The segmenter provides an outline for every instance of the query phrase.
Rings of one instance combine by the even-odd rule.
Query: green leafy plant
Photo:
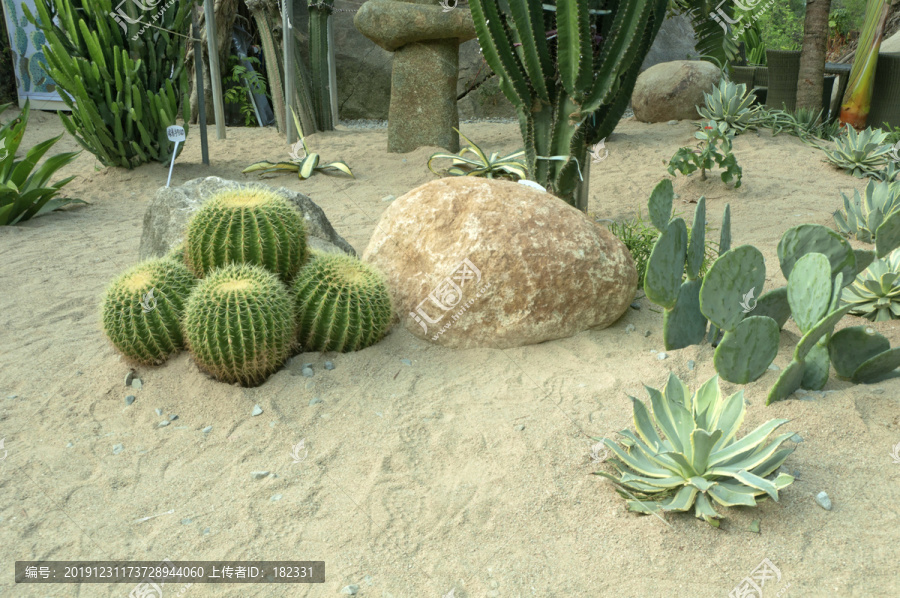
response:
[[[724,123],[729,131],[734,131],[738,133],[754,128],[758,120],[759,106],[753,106],[756,97],[752,94],[748,94],[746,84],[737,84],[723,79],[711,93],[704,93],[704,106],[696,109],[705,121],[714,121],[718,125]]]
[[[728,124],[711,120],[699,131],[695,133],[695,137],[700,140],[696,150],[688,147],[681,147],[671,159],[668,168],[668,173],[674,175],[676,171],[686,175],[699,170],[701,174],[700,180],[706,181],[706,171],[717,166],[725,170],[720,174],[723,182],[728,183],[734,180],[734,188],[741,187],[742,170],[732,152],[732,141],[735,133],[730,130]]]
[[[143,12],[136,2],[121,2],[115,15],[111,0],[37,0],[38,20],[23,6],[29,20],[37,26],[46,38],[44,49],[48,73],[59,87],[61,98],[71,110],[71,115],[59,111],[63,125],[82,147],[95,155],[103,165],[130,168],[149,161],[169,162],[174,144],[167,139],[166,127],[175,125],[179,109],[190,105],[184,59],[192,1],[176,0]]]
[[[719,3],[708,0],[669,0],[669,12],[682,15],[689,19],[696,38],[695,49],[696,53],[704,59],[721,66],[738,57],[739,48],[731,33],[723,28],[723,15],[733,23],[738,14],[731,2]]]
[[[432,172],[439,175],[432,167],[432,162],[436,159],[452,159],[452,165],[446,170],[447,174],[454,176],[482,176],[488,178],[504,178],[516,181],[520,179],[527,179],[527,173],[524,161],[526,151],[520,150],[505,156],[500,156],[498,152],[492,152],[489,156],[481,148],[460,132],[453,128],[469,145],[465,147],[457,154],[436,152],[429,159],[427,165]],[[473,154],[474,158],[469,158],[466,154]]]
[[[744,42],[747,63],[753,65],[765,66],[767,64],[766,49],[765,43],[763,39],[763,33],[757,21],[753,21],[751,25],[745,29],[741,35],[741,41]]]
[[[877,229],[886,219],[900,209],[900,182],[894,183],[869,181],[862,197],[858,190],[854,190],[854,197],[852,201],[845,194],[841,193],[843,199],[844,211],[839,210],[834,213],[834,219],[839,231],[849,236],[855,236],[857,240],[868,243],[875,242]]]
[[[886,143],[888,137],[886,133],[878,129],[867,128],[859,133],[851,126],[846,126],[843,134],[835,139],[835,148],[825,150],[828,161],[837,166],[850,172],[857,178],[871,177],[881,180],[888,179],[888,173],[885,168],[888,164],[889,158],[893,148]]]
[[[48,158],[41,166],[34,170],[38,162],[46,153],[63,135],[50,139],[29,148],[23,160],[16,160],[15,156],[24,135],[30,111],[30,105],[27,101],[20,115],[0,128],[0,225],[11,225],[40,216],[73,203],[87,203],[79,199],[57,197],[61,188],[74,179],[74,175],[46,186],[51,177],[61,168],[76,158],[80,152],[62,153]],[[8,108],[10,104],[0,106],[0,114]]]
[[[724,399],[715,376],[707,380],[693,395],[673,373],[662,391],[645,386],[650,398],[651,408],[632,396],[635,431],[623,430],[621,445],[609,439],[599,439],[616,455],[608,460],[617,473],[596,472],[613,482],[618,493],[626,498],[627,509],[638,513],[683,512],[693,508],[695,516],[718,528],[722,516],[714,509],[713,502],[725,507],[756,506],[758,497],[770,497],[777,502],[781,491],[795,481],[792,476],[777,471],[794,449],[781,447],[793,434],[784,432],[770,441],[770,435],[789,420],[783,419],[770,420],[738,440],[737,435],[745,416],[745,402],[742,390]]]
[[[896,250],[882,259],[876,260],[854,280],[852,284],[843,290],[842,298],[844,302],[852,306],[849,313],[861,316],[873,321],[886,321],[900,318],[900,250]]]
[[[252,164],[243,170],[244,174],[256,172],[260,175],[288,172],[296,172],[300,180],[305,180],[318,171],[325,173],[334,170],[347,174],[354,178],[349,166],[341,160],[325,164],[320,164],[320,155],[309,151],[301,126],[296,114],[292,111],[299,139],[292,149],[290,162],[280,162],[274,163],[267,161],[263,161]]]
[[[559,0],[542,3],[529,0],[472,0],[469,4],[477,35],[486,62],[498,76],[501,89],[516,109],[524,144],[527,170],[533,180],[578,209],[586,211],[589,174],[588,148],[608,137],[618,123],[629,101],[641,65],[665,17],[667,0],[637,0],[609,4],[603,9],[591,8],[589,0]]]
[[[241,59],[233,56],[232,73],[223,80],[227,88],[224,94],[224,102],[237,105],[244,120],[244,126],[258,126],[255,109],[252,99],[248,94],[262,94],[268,96],[266,80],[258,69],[250,70],[243,64]],[[259,68],[260,60],[254,57],[243,58]]]

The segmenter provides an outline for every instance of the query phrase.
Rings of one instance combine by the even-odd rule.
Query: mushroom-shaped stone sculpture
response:
[[[457,89],[459,58],[459,44],[475,37],[474,24],[470,12],[464,8],[445,9],[435,0],[367,0],[355,15],[354,24],[361,33],[386,50],[393,52],[392,81],[388,129],[388,151],[398,153],[409,152],[421,146],[439,146],[454,152],[459,151],[459,138],[453,128],[458,128]]]

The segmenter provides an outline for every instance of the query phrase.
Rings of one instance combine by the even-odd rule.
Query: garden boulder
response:
[[[448,177],[426,183],[394,201],[384,213],[362,257],[386,274],[396,310],[410,332],[423,339],[454,348],[494,347],[509,348],[572,336],[589,328],[609,326],[623,314],[634,297],[637,281],[636,269],[627,247],[608,231],[553,195],[507,181],[470,177]]]
[[[244,183],[213,177],[192,179],[179,187],[160,188],[145,212],[139,254],[141,260],[162,256],[183,241],[188,220],[207,200],[218,192],[228,189],[249,188],[267,189],[285,197],[302,213],[306,227],[308,246],[320,251],[357,255],[352,246],[335,231],[320,207],[304,194],[284,188],[275,188],[259,183]]]
[[[711,62],[682,60],[661,63],[649,68],[638,76],[632,95],[632,108],[636,119],[643,122],[653,123],[674,120],[695,120],[700,119],[696,107],[703,105],[703,94],[711,91],[718,83],[722,76],[720,70]]]

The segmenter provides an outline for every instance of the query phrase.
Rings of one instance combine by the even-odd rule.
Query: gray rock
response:
[[[651,335],[651,331],[650,330],[646,330],[644,335],[645,337],[649,337]]]
[[[661,353],[657,354],[657,359],[661,361],[667,359],[668,355],[664,352],[659,352]]]
[[[170,425],[170,421],[166,420],[159,422],[158,427],[165,427]]]
[[[251,472],[251,477],[256,480],[262,479],[268,476],[269,476],[270,472],[268,471],[253,471],[255,472]]]
[[[134,378],[131,383],[132,388],[138,390],[142,389],[142,383],[141,379],[137,378]]]
[[[134,371],[130,371],[126,374],[125,381],[125,386],[128,387],[132,385],[132,382],[134,378]]]
[[[519,424],[515,426],[515,430],[518,431],[524,431],[525,427],[525,425],[523,424]]]
[[[680,121],[676,120],[671,120],[666,124],[671,125],[675,125],[679,124]]]
[[[131,405],[133,404],[135,400],[135,396],[133,395],[129,395],[125,397],[125,401],[126,405]]]
[[[352,595],[356,595],[359,590],[359,586],[355,584],[351,584],[344,587],[341,591],[342,594]]]
[[[204,202],[217,192],[229,189],[263,189],[273,191],[285,197],[303,214],[309,247],[320,251],[356,255],[354,248],[336,232],[320,207],[304,194],[284,188],[277,188],[255,182],[244,183],[213,177],[193,179],[181,186],[159,189],[144,214],[143,229],[139,251],[140,260],[163,256],[183,241],[187,221],[202,206]]]
[[[630,307],[636,310],[640,310],[641,309],[641,305],[639,301],[635,301],[630,304]]]
[[[15,399],[19,396],[15,394],[12,394],[7,396],[7,399]]]
[[[114,444],[112,451],[114,455],[118,455],[119,454],[124,450],[124,446],[121,444],[116,444],[115,446]]]
[[[826,492],[822,491],[816,495],[815,499],[818,505],[827,511],[832,510],[832,503],[829,497]]]
[[[202,532],[202,535],[208,535],[210,532],[210,528],[208,527],[206,528],[204,528]]]
[[[625,332],[628,333],[634,332],[636,328],[634,324],[627,324],[625,328]]]
[[[308,367],[304,367],[301,372],[304,377],[313,377],[314,373],[312,369]]]
[[[389,202],[394,200],[397,198],[393,195],[386,195],[388,196],[384,196],[381,200],[383,202]]]
[[[303,366],[303,368],[312,368],[313,366],[313,364],[311,363],[304,363]]]
[[[800,443],[804,441],[804,440],[800,435],[795,433],[791,438],[790,436],[790,440],[795,443]]]
[[[322,403],[323,402],[321,398],[315,397],[316,398],[312,398],[309,402],[309,406],[313,406],[313,405]]]
[[[163,409],[161,408],[156,408],[155,411],[158,416],[162,416],[163,414]]]
[[[326,361],[324,365],[324,369],[327,370],[334,370],[335,368],[334,364],[330,361]]]
[[[192,523],[192,519],[190,518],[185,518],[181,520],[181,523],[184,525],[188,525]]]
[[[689,19],[682,15],[673,15],[665,19],[641,67],[642,71],[660,63],[676,60],[683,60],[687,58],[697,58],[698,54],[695,48],[696,38]]]
[[[779,371],[780,368],[774,364],[770,364],[767,369],[773,371]]]
[[[402,364],[409,366],[413,365],[412,364],[411,360],[407,359],[408,358],[404,358],[400,360]]]
[[[694,119],[698,118],[696,105],[703,105],[703,93],[710,92],[723,76],[716,65],[706,61],[694,61],[676,60],[655,65],[639,75],[632,94],[632,107],[637,120],[650,123]]]
[[[211,432],[213,427],[211,425],[202,429],[203,434],[207,434]]]
[[[177,420],[179,416],[175,414],[170,414],[169,416],[169,420],[172,421],[173,421]]]
[[[263,413],[263,409],[257,404],[258,405],[255,405],[252,411],[251,416],[258,416],[262,414]]]
[[[269,499],[273,502],[276,502],[280,500],[281,500],[282,496],[281,494],[275,494]]]
[[[66,446],[66,448],[71,448],[75,445],[71,442],[68,442]]]
[[[690,370],[694,370],[695,368],[695,361],[693,360],[688,360],[687,365],[688,369]]]

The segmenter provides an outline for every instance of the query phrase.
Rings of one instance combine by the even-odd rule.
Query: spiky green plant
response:
[[[885,321],[895,319],[900,319],[900,249],[896,249],[889,255],[882,259],[876,260],[854,280],[852,284],[843,290],[842,298],[844,302],[853,306],[849,313],[861,316],[873,321]]]
[[[701,141],[696,148],[682,147],[674,154],[670,161],[667,169],[670,175],[674,175],[676,171],[688,175],[698,170],[701,172],[700,181],[707,180],[706,171],[716,166],[722,168],[721,179],[726,183],[734,181],[734,188],[741,187],[742,169],[732,151],[732,143],[734,136],[734,131],[724,122],[718,122],[710,120],[700,131],[695,133],[695,137]]]
[[[154,259],[140,263],[119,276],[108,288],[102,302],[102,320],[104,331],[114,346],[129,359],[142,364],[159,364],[182,348],[184,342],[181,321],[189,295],[196,282],[195,278],[184,265],[169,259]]]
[[[642,63],[665,17],[667,0],[635,0],[607,4],[602,10],[591,8],[589,0],[550,0],[543,2],[528,0],[472,0],[469,4],[477,35],[486,62],[498,76],[500,88],[516,109],[525,149],[527,171],[533,180],[575,207],[587,212],[588,148],[611,135],[627,106]]]
[[[834,213],[834,219],[840,231],[849,236],[855,236],[857,240],[868,243],[874,243],[876,236],[876,231],[886,218],[900,210],[900,182],[894,183],[869,181],[862,197],[858,190],[854,190],[854,197],[852,201],[845,194],[841,193],[843,199],[844,211],[839,210]]]
[[[186,342],[199,366],[218,380],[250,386],[259,385],[283,364],[293,348],[295,335],[294,307],[288,290],[276,276],[260,267],[247,264],[230,264],[214,271],[198,283],[188,300],[183,325]]]
[[[834,139],[835,145],[834,149],[825,149],[828,161],[841,168],[850,171],[856,178],[872,177],[878,179],[884,179],[886,175],[883,169],[887,164],[892,149],[890,145],[886,144],[887,134],[879,129],[868,128],[858,133],[852,126],[844,127],[844,134]]]
[[[498,152],[492,152],[489,156],[481,148],[455,128],[453,129],[470,145],[463,148],[458,154],[439,152],[432,154],[427,163],[428,168],[435,174],[440,174],[432,168],[432,162],[436,159],[452,159],[452,165],[446,170],[447,174],[455,176],[480,176],[488,178],[505,178],[515,181],[528,178],[524,161],[526,151],[520,150],[501,157]],[[469,153],[473,154],[476,158],[470,158],[465,155]]]
[[[299,272],[292,289],[297,316],[299,343],[308,351],[334,351],[343,352],[360,350],[377,342],[387,333],[393,318],[391,299],[384,276],[373,267],[349,255],[314,252],[311,261]]]
[[[704,106],[697,108],[698,113],[703,117],[704,121],[713,121],[717,124],[725,123],[729,129],[738,132],[756,128],[759,116],[759,108],[753,105],[756,97],[752,94],[748,94],[746,84],[736,84],[724,79],[709,93],[704,93]]]
[[[286,282],[290,282],[305,262],[307,257],[306,234],[302,215],[288,200],[273,191],[262,189],[240,188],[221,191],[207,201],[192,217],[187,226],[184,252],[186,264],[200,279],[216,268],[233,263],[245,263],[259,265],[275,273]]]
[[[789,420],[781,419],[770,420],[738,440],[737,435],[745,414],[743,390],[723,399],[716,375],[709,379],[693,394],[674,374],[670,375],[664,391],[645,386],[651,401],[651,409],[638,399],[631,396],[636,434],[628,430],[621,431],[622,446],[609,439],[601,439],[616,457],[609,459],[618,476],[601,471],[596,474],[612,480],[618,492],[625,498],[629,510],[641,513],[694,510],[695,515],[717,528],[722,517],[714,508],[713,502],[725,507],[756,506],[757,497],[768,496],[777,501],[779,491],[791,484],[794,478],[784,473],[774,474],[794,449],[780,447],[793,433],[783,433],[768,442],[769,435]]]

